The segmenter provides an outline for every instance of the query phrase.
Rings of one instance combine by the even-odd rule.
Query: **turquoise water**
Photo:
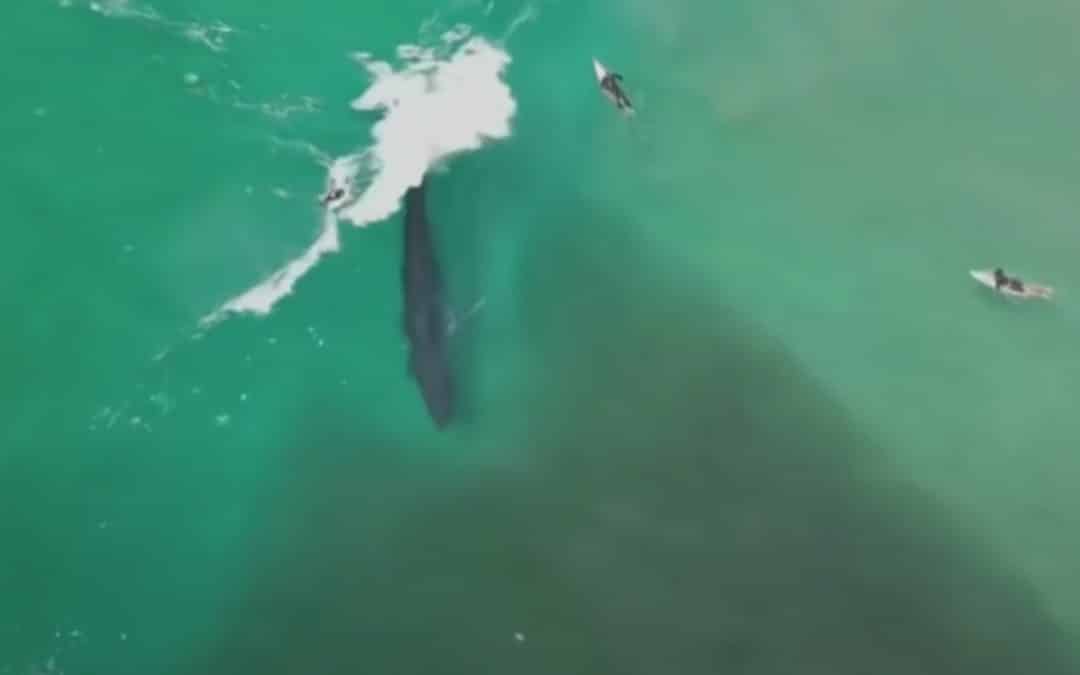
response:
[[[0,341],[4,419],[0,436],[0,673],[449,672],[1074,673],[1080,612],[1077,494],[1080,383],[1077,158],[1076,9],[1063,3],[838,2],[813,8],[790,2],[471,2],[417,3],[87,2],[19,2],[5,55],[6,239],[0,253],[7,333]],[[444,139],[449,121],[483,127],[504,81],[515,100],[509,135],[435,162],[429,205],[457,323],[452,348],[462,411],[448,431],[435,432],[406,368],[401,316],[399,214],[356,228],[345,219],[328,229],[314,201],[327,179],[326,161],[370,150],[379,113],[349,107],[378,79],[351,55],[362,50],[400,73],[399,44],[437,47],[433,63],[451,63],[462,44],[439,37],[459,23],[511,59],[503,71],[441,84],[441,104],[476,103],[475,119],[450,106],[413,124],[405,137]],[[264,313],[239,313],[204,322],[334,231],[341,240]],[[972,284],[966,270],[997,265],[1057,288],[1054,303],[1006,303]],[[622,72],[639,113],[624,120],[599,96],[589,70],[593,55]],[[364,181],[393,173],[363,164]]]

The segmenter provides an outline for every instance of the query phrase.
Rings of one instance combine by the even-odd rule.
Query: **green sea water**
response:
[[[1080,268],[1076,62],[1079,9],[1056,0],[1025,3],[846,0],[812,6],[787,0],[569,2],[565,0],[313,3],[17,0],[3,45],[4,239],[0,259],[5,325],[0,354],[0,673],[548,673],[1075,674],[1080,623],[1080,491]],[[402,324],[400,215],[358,229],[342,223],[340,250],[321,259],[267,315],[232,315],[209,327],[200,320],[301,253],[318,237],[325,170],[305,147],[336,157],[368,148],[378,114],[349,108],[373,80],[349,55],[359,50],[396,65],[399,44],[429,44],[460,22],[511,57],[503,76],[517,102],[510,136],[442,162],[431,174],[429,209],[457,323],[450,349],[459,390],[458,419],[436,432],[408,373]],[[1057,289],[1053,303],[1006,302],[971,282],[968,269],[999,266]],[[624,119],[599,95],[588,62],[595,55],[622,73],[638,114]]]

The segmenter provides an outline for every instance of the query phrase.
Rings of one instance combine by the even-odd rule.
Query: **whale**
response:
[[[429,414],[437,428],[444,429],[450,422],[454,413],[454,384],[448,356],[448,340],[450,327],[449,312],[444,296],[444,289],[426,208],[427,176],[419,185],[408,189],[404,197],[403,296],[404,330],[408,343],[408,371],[417,384]]]

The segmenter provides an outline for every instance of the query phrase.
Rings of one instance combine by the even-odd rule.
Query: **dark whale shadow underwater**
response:
[[[884,452],[780,346],[743,318],[649,270],[649,252],[613,214],[573,201],[544,216],[576,219],[603,233],[588,241],[538,237],[525,267],[521,302],[531,308],[525,332],[546,373],[506,394],[529,411],[529,426],[500,441],[519,461],[479,463],[424,455],[424,449],[359,441],[347,411],[331,398],[310,401],[310,429],[321,429],[320,440],[296,443],[291,480],[268,503],[259,559],[211,648],[176,670],[187,673],[515,673],[825,675],[1065,675],[1079,672],[1069,639],[1047,614],[1033,589],[929,495],[892,476]],[[559,299],[540,290],[556,274],[581,291]],[[470,355],[471,368],[482,368],[483,354]]]
[[[431,233],[432,226],[427,217],[426,196],[428,181],[426,175],[419,186],[411,188],[405,193],[403,263],[404,329],[409,345],[408,370],[417,383],[429,413],[437,427],[442,428],[449,424],[454,412],[454,395],[453,380],[447,350],[450,317],[447,308],[441,272]]]

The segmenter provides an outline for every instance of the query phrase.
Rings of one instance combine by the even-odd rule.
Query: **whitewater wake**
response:
[[[501,78],[511,59],[507,53],[480,37],[470,36],[469,26],[459,25],[443,34],[437,47],[402,45],[397,48],[398,68],[362,52],[353,56],[371,76],[373,82],[351,105],[356,110],[382,112],[382,118],[371,128],[372,143],[362,151],[334,159],[328,163],[327,188],[346,187],[353,196],[346,206],[325,214],[319,236],[307,249],[255,287],[231,299],[201,321],[204,326],[235,313],[268,314],[279,300],[291,293],[297,281],[325,255],[339,250],[338,218],[361,228],[386,219],[399,210],[405,191],[419,185],[425,173],[455,155],[479,149],[488,142],[509,137],[516,104],[509,86]]]
[[[202,23],[195,21],[178,21],[167,18],[149,5],[137,5],[128,0],[79,0],[78,4],[83,5],[91,11],[104,17],[133,20],[161,26],[176,31],[190,41],[204,46],[214,52],[222,52],[227,50],[226,41],[236,30],[224,22]],[[66,8],[76,6],[76,0],[59,0],[59,6]]]

